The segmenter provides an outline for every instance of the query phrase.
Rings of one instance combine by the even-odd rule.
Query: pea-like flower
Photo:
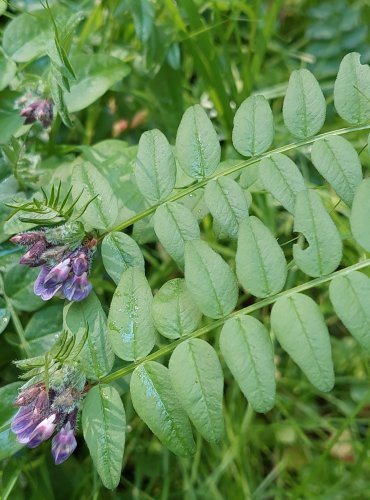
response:
[[[20,408],[13,418],[11,424],[11,429],[15,434],[18,442],[30,448],[35,448],[50,438],[56,432],[52,442],[52,454],[57,465],[65,461],[73,452],[77,445],[75,434],[77,417],[84,391],[85,378],[78,375],[75,369],[69,367],[64,370],[63,368],[53,374],[50,381],[50,385],[47,391],[45,384],[39,383],[33,385],[22,390],[14,403]]]
[[[88,279],[92,258],[96,248],[96,239],[92,237],[82,238],[76,242],[74,232],[78,235],[81,228],[67,225],[44,230],[26,232],[13,236],[10,241],[28,248],[27,252],[20,258],[20,264],[26,265],[30,267],[42,267],[34,285],[34,293],[44,300],[49,300],[55,296],[66,298],[71,301],[83,301],[93,288]],[[68,231],[70,227],[73,233],[73,248],[68,239]]]

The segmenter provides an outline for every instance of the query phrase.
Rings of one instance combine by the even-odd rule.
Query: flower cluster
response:
[[[34,292],[44,300],[48,300],[56,295],[62,298],[66,298],[71,301],[81,301],[90,293],[92,286],[88,279],[92,257],[95,251],[97,241],[94,237],[86,238],[81,230],[77,222],[77,228],[65,225],[61,228],[43,229],[35,231],[30,231],[13,236],[10,240],[14,243],[28,248],[27,252],[20,258],[20,264],[26,265],[30,267],[42,267],[34,285]],[[75,230],[75,238],[68,238],[67,234],[70,229]],[[58,229],[59,233],[57,238],[54,232]],[[66,235],[63,239],[63,230],[66,230]],[[80,231],[80,236],[76,238]]]
[[[30,448],[35,448],[48,439],[56,432],[52,440],[52,453],[56,465],[64,462],[73,452],[77,445],[75,434],[77,415],[83,395],[83,387],[86,381],[80,377],[79,383],[68,385],[58,380],[54,385],[51,381],[48,390],[44,383],[38,383],[27,387],[21,391],[14,404],[20,408],[11,421],[11,429],[16,435],[18,442]],[[63,381],[77,371],[69,367],[61,370]]]
[[[25,119],[24,124],[31,124],[37,121],[39,121],[42,125],[45,128],[49,127],[53,119],[53,105],[51,100],[45,99],[37,99],[32,102],[27,104],[22,108],[20,113]]]

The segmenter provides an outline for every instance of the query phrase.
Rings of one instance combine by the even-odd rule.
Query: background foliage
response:
[[[3,498],[226,498],[363,498],[369,482],[369,343],[367,334],[369,287],[365,272],[326,278],[339,267],[366,267],[366,251],[370,251],[368,224],[369,183],[361,180],[361,163],[366,178],[369,161],[366,130],[339,136],[329,134],[312,145],[311,136],[349,126],[367,128],[370,116],[368,67],[358,66],[356,56],[346,56],[342,82],[356,75],[361,98],[334,82],[342,59],[349,52],[360,52],[362,64],[370,60],[367,2],[276,1],[272,2],[111,0],[104,2],[50,2],[52,15],[36,1],[0,1],[2,40],[0,59],[1,228],[1,364],[0,457],[2,461],[1,485]],[[11,235],[26,227],[5,203],[27,199],[61,181],[64,196],[71,185],[74,200],[84,188],[77,210],[98,192],[99,196],[81,216],[85,226],[107,232],[94,263],[91,279],[95,290],[83,303],[43,302],[31,292],[36,272],[18,265],[19,250],[7,241]],[[104,377],[104,383],[92,388],[84,403],[76,453],[64,464],[55,468],[51,461],[47,444],[32,451],[20,447],[7,428],[20,382],[13,360],[44,353],[62,327],[81,336],[85,322],[89,325],[89,341],[80,361],[90,381]],[[52,96],[58,113],[49,132],[22,124],[16,100],[28,93]],[[259,359],[252,375],[244,373],[235,352],[253,363],[253,353],[244,351],[243,336],[247,330]],[[117,330],[127,331],[134,323],[141,332],[135,344],[117,341]],[[147,385],[159,393],[170,419],[148,402]],[[353,315],[346,306],[354,288],[361,300]],[[263,158],[261,169],[252,157],[262,154],[272,145],[283,149]],[[295,341],[302,324],[308,328],[308,347]],[[311,255],[297,243],[297,233],[303,233],[311,248]],[[222,319],[236,307],[252,314]],[[198,379],[208,388],[187,397]],[[294,307],[307,317],[299,324],[290,313]],[[100,411],[97,428],[90,427],[89,414]],[[162,170],[145,168],[157,157],[161,160]],[[279,181],[288,172],[289,189],[279,189]],[[147,356],[151,360],[135,369],[131,362]],[[122,313],[116,305],[126,296],[129,307]],[[126,427],[126,439],[122,476],[120,460]],[[223,196],[235,204],[220,211]],[[100,423],[104,421],[108,432],[100,439]],[[232,267],[244,290],[239,295]],[[251,129],[246,131],[246,117],[254,116]],[[187,343],[175,340],[196,331]],[[202,146],[189,148],[198,134]],[[278,301],[268,298],[284,289]],[[300,294],[283,294],[295,286]],[[184,406],[175,401],[172,385]],[[210,282],[215,285],[214,297],[209,294]],[[164,444],[151,434],[143,419]],[[110,465],[103,459],[109,448]],[[172,204],[160,203],[170,195]]]

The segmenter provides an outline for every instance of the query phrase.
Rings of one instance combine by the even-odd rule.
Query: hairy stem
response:
[[[153,361],[173,351],[183,341],[198,337],[210,332],[224,324],[228,319],[252,313],[264,307],[272,304],[281,297],[288,297],[296,293],[305,291],[322,284],[331,281],[334,277],[348,274],[356,270],[362,269],[370,265],[370,259],[366,259],[346,268],[335,272],[329,275],[314,279],[290,289],[281,292],[273,296],[261,300],[249,306],[233,312],[227,316],[211,323],[175,341],[170,344],[163,347],[149,355],[140,361],[131,363],[131,364],[112,373],[102,378],[99,382],[104,383],[112,382],[131,373],[137,366],[146,361]]]

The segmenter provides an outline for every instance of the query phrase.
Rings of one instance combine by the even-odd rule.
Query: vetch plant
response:
[[[31,382],[20,393],[15,403],[21,407],[10,425],[19,442],[33,448],[53,435],[52,452],[57,465],[67,459],[75,448],[76,417],[81,406],[82,432],[99,475],[106,488],[115,489],[120,482],[126,433],[126,414],[116,382],[127,376],[133,409],[163,444],[180,457],[195,454],[194,430],[210,443],[219,443],[224,436],[223,399],[224,380],[223,369],[226,365],[254,411],[266,413],[274,407],[276,392],[274,349],[286,351],[317,391],[331,391],[335,378],[328,327],[313,290],[329,283],[329,296],[333,309],[351,334],[368,350],[370,346],[370,279],[362,271],[370,265],[369,252],[370,182],[362,177],[360,158],[353,144],[344,135],[370,130],[370,68],[361,64],[359,54],[351,53],[342,60],[334,87],[334,104],[338,115],[351,126],[320,133],[326,118],[326,99],[315,76],[305,68],[294,71],[290,77],[282,108],[283,124],[296,141],[270,149],[274,140],[274,116],[264,95],[250,95],[236,110],[232,135],[234,148],[243,158],[223,159],[218,135],[205,110],[198,104],[189,108],[182,117],[173,147],[158,129],[144,132],[136,149],[115,140],[78,148],[78,153],[51,176],[54,183],[63,175],[65,191],[75,200],[67,212],[55,189],[42,200],[13,202],[16,212],[8,219],[6,232],[17,226],[10,241],[28,248],[19,263],[40,269],[33,291],[45,301],[59,294],[68,299],[63,308],[63,331],[51,353],[16,363],[30,370]],[[322,176],[322,186],[315,185],[289,155],[300,149]],[[145,271],[145,260],[150,263],[161,257],[169,270],[157,281]],[[346,266],[346,241],[353,238],[358,252],[356,264]],[[275,216],[265,221],[261,194],[269,199]],[[4,295],[13,307],[9,271],[4,276]],[[97,245],[101,256],[96,270],[90,264]],[[270,318],[262,320],[261,311],[271,308]],[[133,227],[130,235],[121,231]]]

